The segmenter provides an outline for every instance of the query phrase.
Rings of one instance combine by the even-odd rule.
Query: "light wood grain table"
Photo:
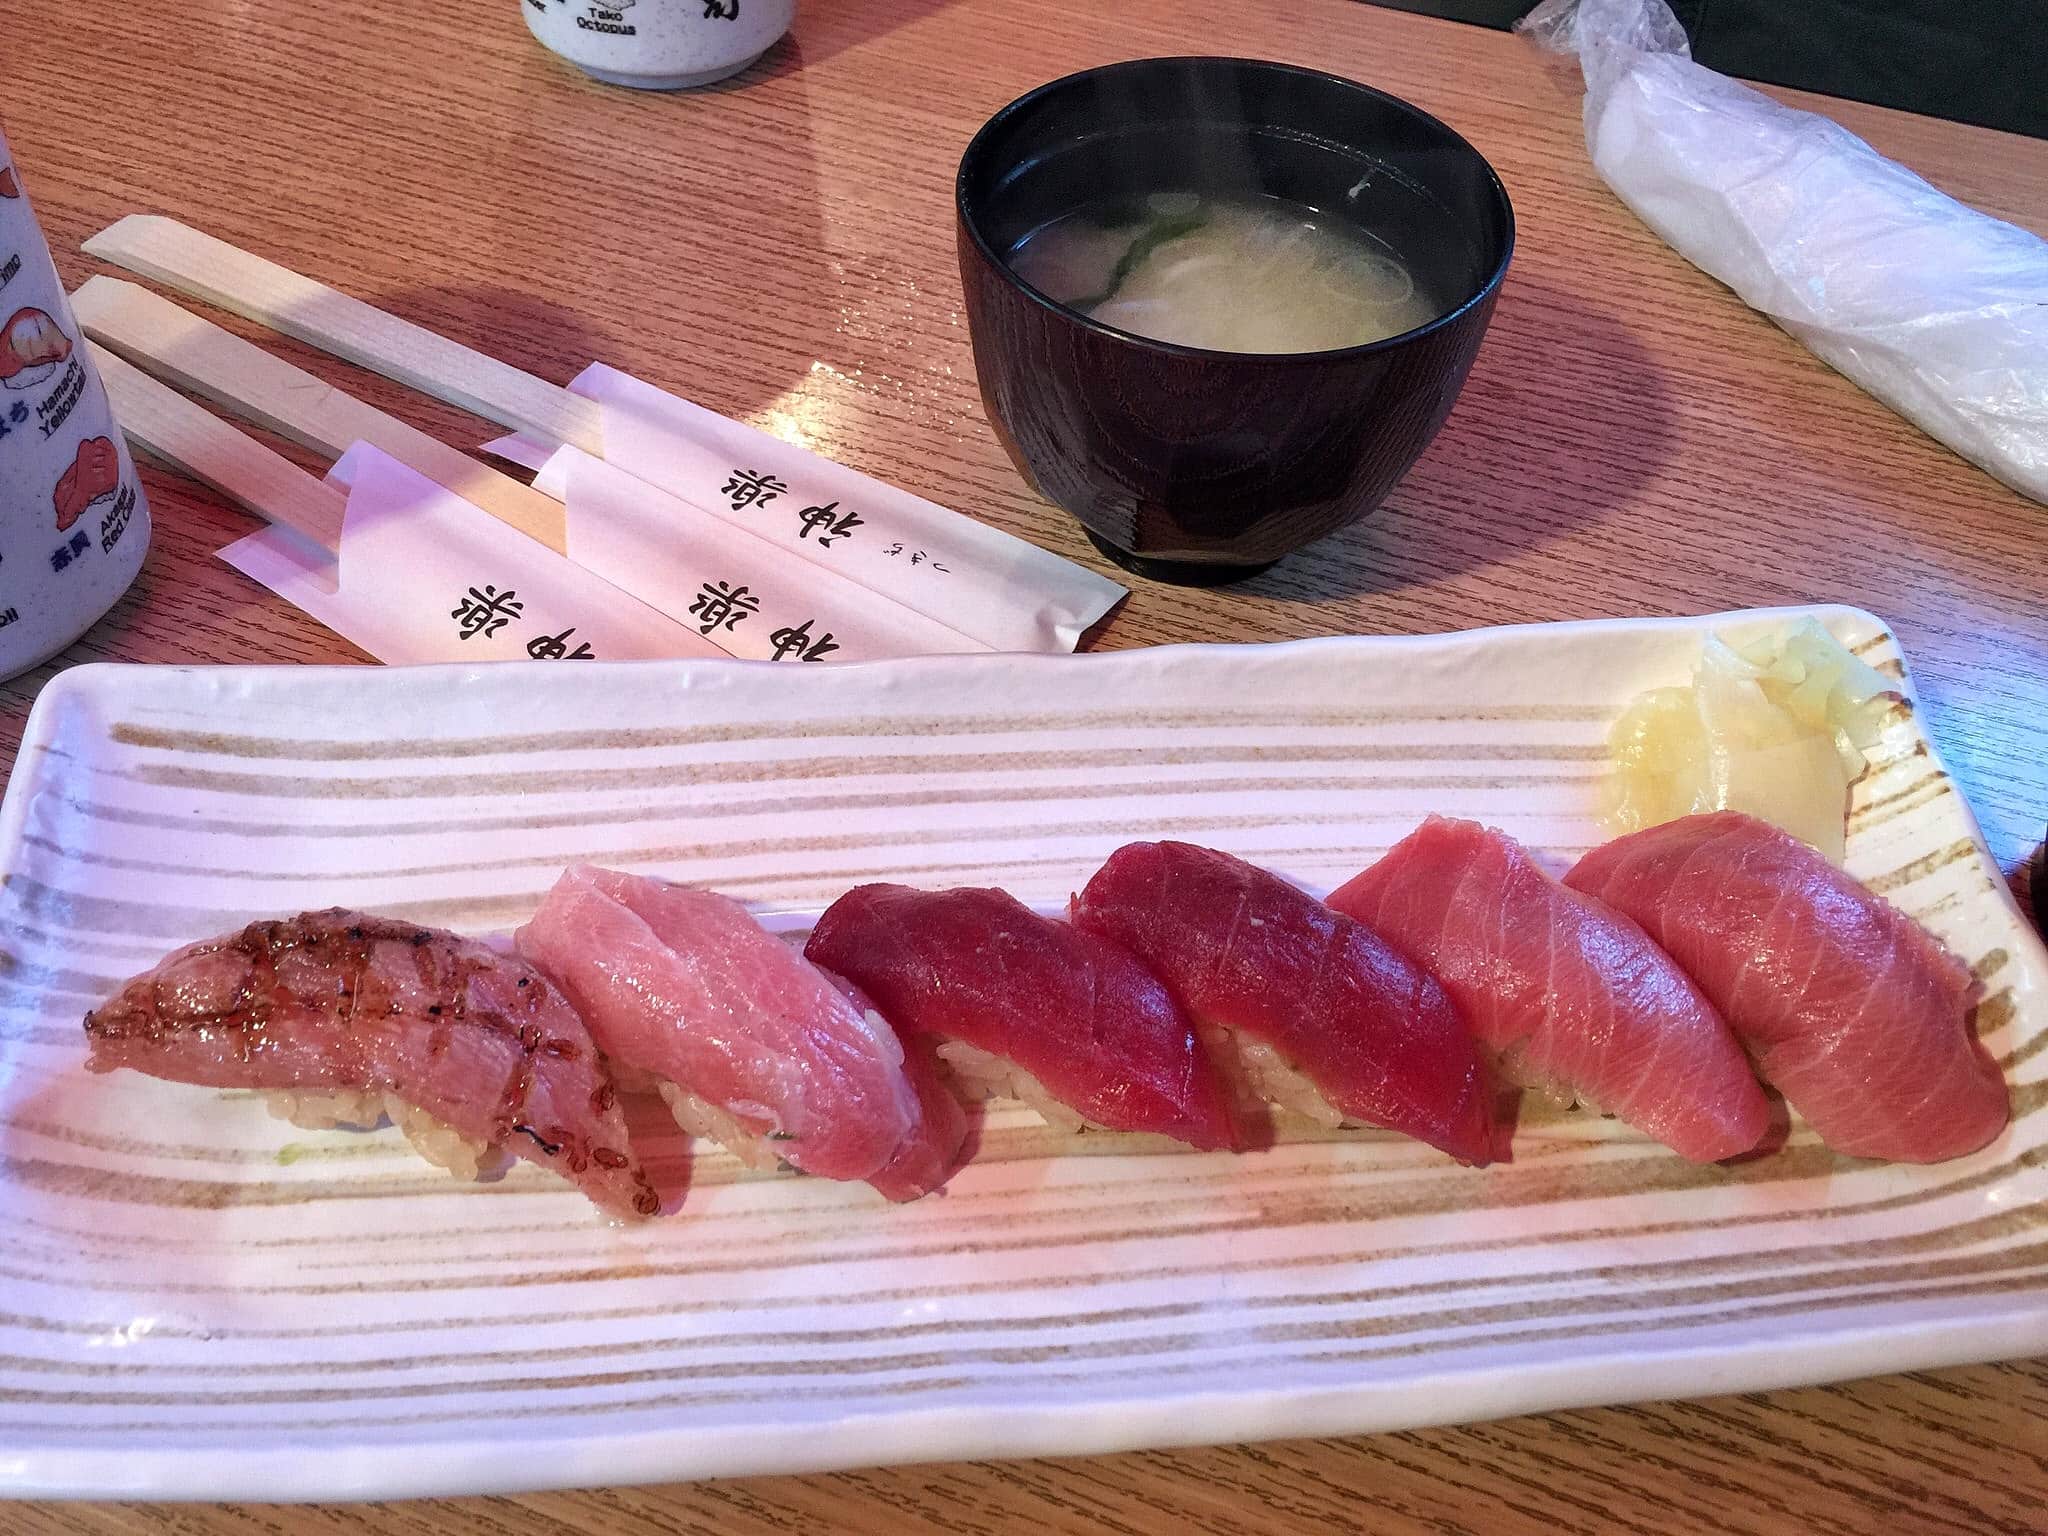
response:
[[[989,434],[976,393],[952,247],[951,173],[973,127],[1026,88],[1081,66],[1156,53],[1246,53],[1320,66],[1389,88],[1449,120],[1496,164],[1516,201],[1521,241],[1490,337],[1449,426],[1378,517],[1236,590],[1199,592],[1140,584],[1100,645],[1389,632],[1827,600],[1864,604],[1894,623],[1916,665],[1934,728],[2004,867],[2017,878],[2048,817],[2048,515],[1906,425],[1671,254],[1602,188],[1584,157],[1576,75],[1511,38],[1332,0],[1254,6],[1211,0],[808,0],[797,35],[728,89],[657,98],[592,85],[530,43],[511,0],[336,6],[181,0],[59,7],[0,0],[8,133],[67,277],[87,275],[78,241],[123,212],[163,210],[559,381],[597,356],[1087,562],[1095,558],[1073,524],[1025,489]],[[868,1531],[1558,1533],[2048,1531],[2048,1364],[2033,1361],[1719,1400],[1583,1412],[1372,1438],[357,1509],[0,1506],[6,1533],[584,1533]],[[156,543],[139,584],[63,661],[346,662],[365,658],[212,558],[248,521],[173,476],[149,474]],[[1831,102],[1838,118],[1965,200],[2048,231],[2048,144]],[[483,425],[268,337],[277,349],[458,445],[480,440]],[[45,670],[0,690],[9,751]]]

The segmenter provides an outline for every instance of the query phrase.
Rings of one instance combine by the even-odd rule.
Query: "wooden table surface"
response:
[[[1330,0],[1253,7],[1216,0],[809,0],[796,35],[730,88],[677,98],[593,86],[529,42],[511,0],[427,0],[405,7],[154,0],[66,8],[0,0],[8,134],[67,277],[85,277],[80,239],[130,210],[165,211],[558,381],[597,356],[1088,562],[1077,528],[1025,489],[981,419],[953,259],[950,177],[965,139],[993,109],[1043,79],[1118,58],[1170,52],[1254,54],[1320,66],[1390,88],[1449,120],[1496,164],[1516,201],[1521,241],[1489,340],[1448,427],[1378,517],[1238,589],[1197,592],[1140,584],[1099,645],[1393,632],[1824,600],[1863,604],[1892,621],[1915,662],[1934,729],[2007,872],[2019,877],[2048,814],[2048,515],[1906,425],[1671,254],[1601,187],[1582,149],[1576,74],[1508,37]],[[0,1510],[0,1528],[25,1536],[125,1532],[767,1533],[804,1530],[1433,1533],[2048,1531],[2048,1363],[2036,1362],[1368,1438],[357,1509],[34,1505]],[[155,547],[132,595],[62,661],[346,662],[365,658],[211,557],[249,524],[203,491],[152,471]],[[1831,102],[1834,115],[1959,197],[2048,231],[2048,144]],[[483,425],[267,336],[276,349],[457,444],[479,441]],[[9,753],[45,670],[0,689]]]

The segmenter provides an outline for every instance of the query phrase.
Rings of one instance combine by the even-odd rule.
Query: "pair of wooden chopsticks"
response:
[[[75,313],[90,338],[118,418],[135,445],[206,482],[248,509],[291,527],[336,551],[346,497],[176,392],[181,388],[323,454],[337,457],[356,441],[366,441],[558,553],[566,553],[566,514],[561,504],[144,288],[118,279],[94,276],[71,296]],[[602,421],[595,403],[167,218],[136,214],[86,241],[86,252],[285,333],[513,429],[602,454]]]

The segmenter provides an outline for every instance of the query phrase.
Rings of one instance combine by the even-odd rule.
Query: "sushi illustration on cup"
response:
[[[113,440],[104,436],[88,438],[81,442],[72,463],[59,478],[53,496],[56,529],[61,532],[69,530],[90,508],[112,501],[118,489],[120,475],[118,455]]]
[[[0,677],[14,676],[64,650],[105,614],[131,583],[144,560],[150,533],[147,499],[89,352],[66,304],[64,285],[34,216],[19,167],[0,132],[0,544],[8,593],[0,626]],[[94,510],[94,503],[111,493],[113,504]]]
[[[50,378],[72,354],[73,344],[53,318],[40,308],[26,307],[13,312],[0,331],[0,386],[12,390],[29,388]]]

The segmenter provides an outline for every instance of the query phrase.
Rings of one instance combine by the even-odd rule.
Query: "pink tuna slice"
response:
[[[921,1119],[917,1131],[905,1139],[890,1162],[867,1181],[892,1202],[912,1201],[944,1184],[958,1165],[968,1130],[966,1111],[947,1083],[930,1040],[903,1039],[905,1074],[917,1099]]]
[[[811,959],[854,982],[909,1034],[963,1041],[1030,1072],[1050,1096],[1106,1129],[1163,1134],[1205,1150],[1232,1146],[1236,1140],[1226,1087],[1170,993],[1139,961],[1113,944],[1030,910],[1002,891],[978,888],[931,892],[877,883],[848,891],[821,916],[805,951]]]
[[[1181,842],[1132,843],[1114,853],[1074,902],[1074,921],[1085,930],[1125,946],[1156,971],[1192,1016],[1256,1037],[1273,1047],[1343,1115],[1420,1139],[1471,1165],[1484,1165],[1503,1151],[1493,1113],[1494,1087],[1467,1026],[1442,987],[1373,932],[1273,874],[1226,854]]]
[[[936,1053],[934,1039],[901,1033],[896,1034],[904,1053],[904,1072],[918,1101],[922,1123],[899,1148],[894,1159],[867,1181],[889,1200],[901,1203],[916,1199],[942,1186],[961,1162],[969,1128],[966,1110],[951,1088]],[[821,966],[819,972],[844,993],[861,1014],[881,1016],[882,1010],[852,982]]]
[[[1789,834],[1738,812],[1691,816],[1623,837],[1584,856],[1565,883],[1610,903],[1642,925],[1695,980],[1749,1049],[1765,1079],[1779,1089],[1828,1146],[1847,1155],[1935,1163],[1974,1151],[1994,1139],[2009,1121],[2009,1099],[2002,1075],[1969,1028],[1975,982],[1968,968],[1918,924]]]
[[[553,975],[582,1010],[598,1043],[614,1061],[670,1081],[725,1111],[772,1144],[779,1155],[804,1172],[840,1180],[885,1180],[890,1198],[901,1198],[958,1148],[926,1145],[949,1135],[958,1123],[928,1116],[915,1082],[906,1075],[903,1049],[886,1022],[864,1012],[787,943],[766,932],[738,902],[714,893],[581,865],[565,873],[515,940],[521,953]],[[906,1179],[903,1168],[925,1170]]]
[[[1442,983],[1486,1048],[1501,1055],[1509,1075],[1572,1089],[1689,1159],[1708,1163],[1754,1149],[1768,1128],[1770,1108],[1737,1039],[1694,984],[1635,923],[1594,898],[1566,889],[1544,873],[1521,845],[1502,833],[1468,821],[1431,817],[1375,864],[1331,895],[1330,904],[1378,932]]]

